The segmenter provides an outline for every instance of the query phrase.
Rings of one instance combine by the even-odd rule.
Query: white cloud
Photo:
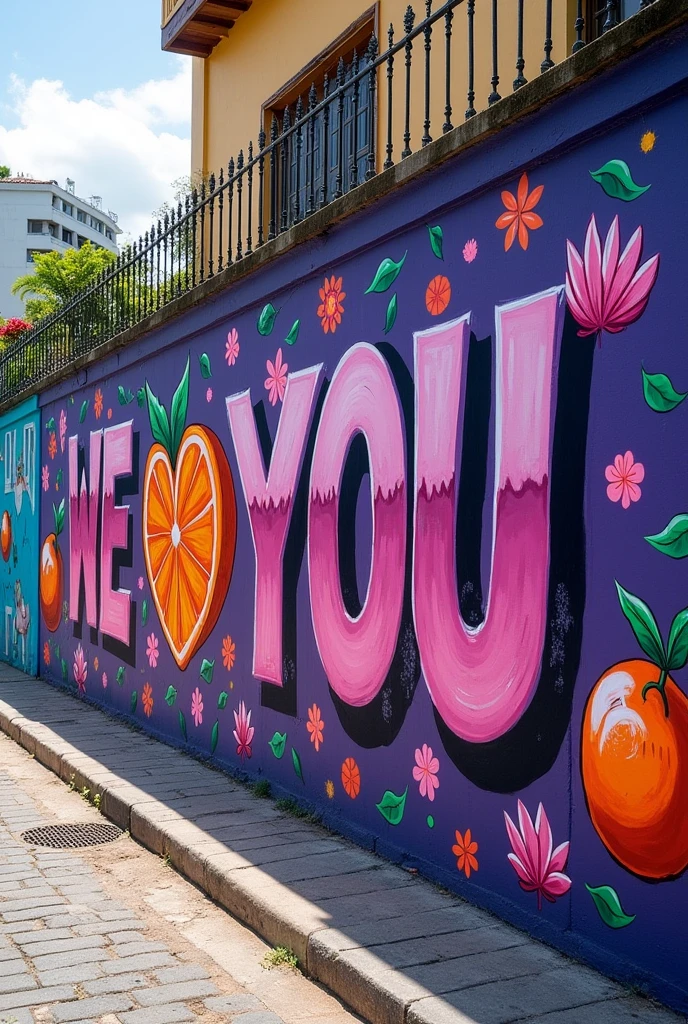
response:
[[[21,172],[37,177],[55,179],[62,185],[67,177],[76,181],[76,193],[84,198],[94,194],[103,196],[103,206],[116,212],[123,231],[136,237],[150,227],[152,212],[172,196],[171,182],[190,172],[190,154],[191,60],[180,56],[177,74],[168,79],[148,81],[131,90],[118,89],[96,94],[90,99],[73,100],[60,81],[37,80],[27,83],[13,75],[10,88],[11,105],[19,126],[7,129],[0,124],[0,164],[8,164],[14,173]]]

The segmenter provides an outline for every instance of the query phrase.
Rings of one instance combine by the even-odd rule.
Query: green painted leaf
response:
[[[276,731],[269,743],[273,753],[276,758],[281,759],[284,753],[287,739],[287,733],[281,733]]]
[[[170,414],[170,441],[171,447],[169,451],[173,468],[175,467],[177,454],[185,427],[189,395],[189,385],[190,357],[188,357],[184,373],[180,382],[172,398]]]
[[[296,774],[303,783],[304,781],[303,771],[300,757],[297,751],[292,747],[291,753],[294,770]]]
[[[151,430],[154,440],[161,444],[165,448],[169,454],[171,447],[171,438],[169,420],[165,408],[158,400],[151,390],[147,381],[145,386],[148,403],[148,408]]]
[[[120,665],[117,670],[116,675],[116,681],[118,685],[122,686],[124,682],[125,672],[124,666]]]
[[[146,399],[146,393],[145,388],[141,387],[137,390],[136,396],[138,407],[143,407],[145,403]]]
[[[58,487],[60,487],[62,483],[63,479],[63,472],[62,468],[59,468],[56,475],[56,482]]]
[[[217,745],[219,737],[219,723],[217,719],[213,726],[211,733],[211,744],[210,746],[211,754],[215,752]]]
[[[226,691],[222,691],[219,695],[217,705],[218,709],[222,710],[226,707],[228,699],[228,694]]]
[[[388,790],[384,794],[380,803],[375,805],[384,818],[392,825],[396,826],[401,822],[404,814],[406,799],[408,791],[408,785],[401,797]]]
[[[199,356],[199,360],[201,376],[205,379],[209,379],[212,375],[210,359],[207,353],[203,353]]]
[[[55,531],[56,536],[59,536],[63,532],[65,517],[65,499],[63,498],[57,507],[53,502],[53,507]]]
[[[143,599],[141,613],[142,624],[144,627],[147,623],[148,615],[148,603],[147,599]]]
[[[135,713],[137,705],[137,692],[138,691],[134,690],[131,695],[130,702],[130,709],[132,714]]]
[[[68,399],[68,404],[73,405],[75,404],[75,400],[73,394],[70,394],[69,398]]]
[[[80,424],[84,422],[87,412],[89,404],[89,400],[85,399],[82,403],[80,411],[79,420]]]
[[[119,385],[117,391],[118,389],[118,400],[120,405],[124,406],[130,404],[133,400],[134,396],[132,391],[128,388],[126,389],[121,385]]]
[[[642,368],[643,389],[644,397],[648,406],[656,412],[664,413],[671,411],[684,401],[688,393],[680,393],[675,390],[668,376],[662,373],[654,374],[648,374]]]
[[[432,815],[428,815],[426,819],[427,824],[429,828],[433,829],[435,824],[435,820]]]
[[[428,231],[432,250],[434,254],[438,259],[443,260],[443,232],[441,226],[437,225],[438,226],[428,226]]]
[[[54,651],[56,659],[60,659],[60,647],[59,645],[55,645]]]
[[[300,327],[301,319],[297,319],[292,326],[285,340],[288,345],[294,345],[298,338]]]
[[[590,894],[601,918],[605,924],[614,929],[626,927],[634,921],[636,915],[627,915],[623,910],[617,893],[611,886],[605,885],[593,888],[585,883],[585,887]]]
[[[60,663],[61,665],[61,669],[63,680],[66,681],[68,677],[68,668],[66,660],[63,658]]]
[[[186,720],[184,715],[181,709],[178,714],[180,729],[183,736],[184,740],[187,740],[187,731]]]
[[[52,431],[56,429],[56,425],[54,417],[52,417],[46,422],[45,427],[47,431]]]
[[[673,517],[663,531],[655,535],[650,535],[644,538],[659,551],[673,558],[677,559],[688,557],[688,514],[680,514]]]
[[[257,323],[257,328],[260,335],[265,337],[270,335],[274,327],[275,320],[278,312],[269,301],[263,308],[259,316]]]
[[[171,685],[170,685],[165,695],[164,699],[168,706],[172,707],[176,701],[177,695],[177,690]]]
[[[625,590],[616,580],[615,583],[622,611],[628,621],[641,648],[655,664],[662,667],[666,661],[663,644],[657,623],[653,614],[649,607],[638,597]]]
[[[209,660],[204,658],[201,665],[200,671],[200,675],[208,684],[212,683],[213,675],[214,671],[215,659]]]
[[[406,259],[407,251],[397,264],[389,258],[385,258],[380,264],[372,282],[364,294],[385,292],[392,284],[393,284],[400,272]]]
[[[688,608],[685,608],[674,617],[670,630],[667,647],[667,656],[669,671],[683,668],[688,661]]]
[[[619,159],[612,159],[606,163],[598,170],[589,172],[594,181],[599,183],[606,194],[610,197],[629,202],[638,198],[652,186],[639,186],[634,181],[627,163]]]
[[[388,334],[393,327],[397,317],[398,308],[397,301],[397,294],[395,291],[388,305],[386,315],[386,319],[384,333]]]

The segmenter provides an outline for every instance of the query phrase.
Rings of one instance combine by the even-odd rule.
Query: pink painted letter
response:
[[[129,505],[115,506],[114,501],[114,486],[116,477],[132,473],[132,462],[133,420],[104,430],[104,455],[102,509],[101,576],[101,632],[127,644],[130,642],[130,591],[112,589],[113,548],[126,548],[128,539],[128,527]]]
[[[97,628],[96,559],[96,544],[98,520],[98,503],[100,483],[102,439],[103,430],[90,432],[89,483],[87,488],[85,469],[82,473],[81,481],[78,480],[78,435],[69,437],[69,498],[70,510],[69,523],[70,545],[70,619],[77,622],[79,615],[79,597],[82,562],[84,574],[86,620],[91,627]]]
[[[337,694],[350,705],[361,706],[370,702],[382,687],[393,657],[402,615],[406,548],[405,448],[401,412],[396,390],[386,362],[374,346],[362,343],[351,347],[338,365],[325,400],[316,438],[310,484],[308,553],[312,617],[317,646],[328,680]],[[365,436],[369,455],[373,526],[372,557],[367,594],[359,615],[353,619],[345,608],[340,585],[338,542],[339,497],[342,474],[352,438],[359,432]],[[347,557],[355,558],[354,550]]]
[[[491,575],[485,619],[478,628],[467,628],[460,615],[457,596],[455,534],[458,468],[457,434],[462,428],[466,354],[470,315],[415,335],[416,439],[416,484],[413,586],[414,616],[423,672],[433,701],[444,721],[456,735],[473,742],[488,742],[506,733],[526,711],[538,682],[545,633],[549,558],[549,483],[557,366],[563,318],[563,288],[557,288],[496,308],[495,453],[496,458]]]

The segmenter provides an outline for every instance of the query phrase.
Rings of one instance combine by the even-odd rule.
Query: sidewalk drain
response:
[[[21,834],[22,841],[32,845],[62,849],[88,847],[113,842],[123,834],[121,829],[111,823],[76,823],[74,824],[59,824],[39,827],[27,830]]]

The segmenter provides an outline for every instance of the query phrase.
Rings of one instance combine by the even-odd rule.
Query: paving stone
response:
[[[117,1013],[128,1010],[133,1006],[133,1000],[124,994],[111,994],[79,1000],[65,1004],[58,1004],[52,1007],[52,1013],[56,1024],[63,1024],[63,1022],[82,1021],[89,1017],[101,1016],[107,1013]]]
[[[110,960],[107,954],[102,948],[95,948],[65,952],[36,957],[32,960],[37,971],[43,971],[74,966],[84,963]]]
[[[0,977],[0,993],[13,993],[36,988],[36,982],[29,974],[21,973],[3,977]]]
[[[74,998],[73,986],[63,985],[41,988],[30,991],[19,993],[0,995],[0,1013],[19,1007],[48,1004]]]
[[[104,921],[92,921],[74,926],[74,931],[80,935],[93,935],[100,934],[114,937],[114,934],[119,931],[129,931],[141,923],[135,919],[126,919],[120,922]]]
[[[245,993],[240,993],[235,995],[214,997],[204,1000],[204,1006],[208,1009],[215,1012],[234,1013],[243,1011],[264,1009],[263,1005],[257,997],[251,994]]]
[[[155,972],[154,976],[160,985],[197,980],[207,979],[209,976],[207,972],[201,965],[192,963],[187,965],[165,969]]]
[[[116,954],[122,958],[126,958],[140,955],[150,953],[166,951],[167,947],[164,943],[145,940],[140,941],[116,944],[112,947]]]
[[[34,1017],[30,1010],[25,1008],[16,1008],[11,1011],[5,1012],[0,1012],[0,1024],[34,1024]]]
[[[39,928],[41,929],[23,930],[20,931],[14,930],[8,932],[15,943],[21,946],[25,944],[32,943],[49,939],[67,939],[73,937],[71,930],[67,928]]]
[[[527,1018],[521,1024],[630,1024],[635,1021],[644,1024],[677,1024],[677,1018],[674,1014],[639,997],[613,1000],[588,1005]]]
[[[37,972],[38,981],[41,985],[48,986],[62,983],[77,984],[103,977],[103,968],[98,962],[92,963],[83,963],[70,967]]]
[[[83,987],[86,992],[92,996],[114,993],[127,992],[134,989],[145,986],[149,983],[145,975],[138,973],[127,973],[118,975],[102,977],[96,980],[87,982]]]
[[[92,936],[71,936],[67,938],[49,939],[41,939],[21,944],[25,953],[33,958],[47,954],[99,948],[105,946],[105,937],[97,934]],[[40,936],[40,931],[35,935]]]
[[[102,967],[106,974],[110,975],[114,975],[131,971],[133,966],[138,970],[148,970],[153,968],[170,967],[174,966],[177,962],[168,952],[159,952],[155,953],[145,954],[137,958],[134,963],[127,960],[110,960],[102,963]]]
[[[0,979],[15,976],[24,973],[28,970],[27,966],[23,959],[19,958],[8,958],[10,959],[0,961]]]
[[[148,1007],[119,1015],[123,1024],[176,1024],[183,1022],[196,1021],[196,1014],[185,1006],[177,1004],[159,1007]]]
[[[202,998],[217,994],[217,987],[210,981],[199,980],[159,986],[138,991],[136,997],[138,1002],[143,1006],[150,1007],[177,1001],[185,1001]]]

